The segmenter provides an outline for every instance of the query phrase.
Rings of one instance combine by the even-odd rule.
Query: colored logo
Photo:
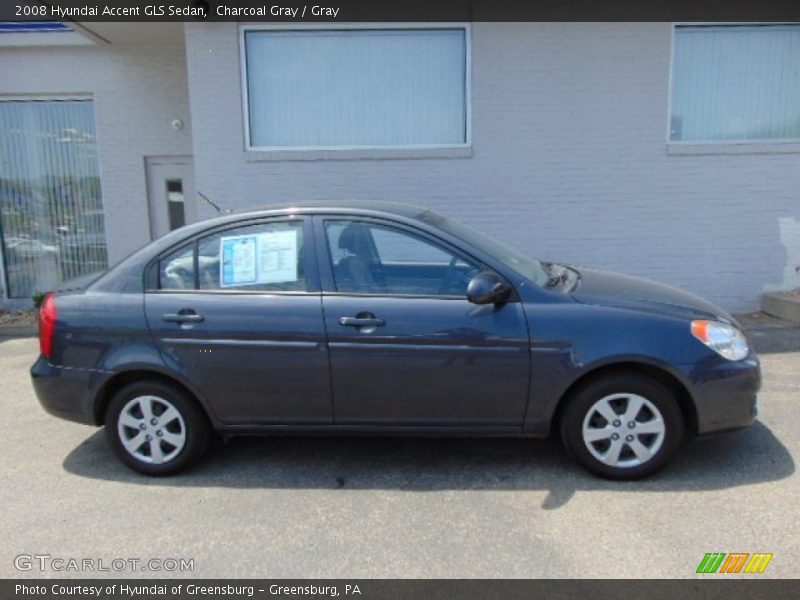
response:
[[[740,573],[755,574],[759,574],[764,572],[773,557],[773,553],[706,553],[704,557],[697,568],[696,573],[709,574],[719,573],[720,574],[736,574]]]

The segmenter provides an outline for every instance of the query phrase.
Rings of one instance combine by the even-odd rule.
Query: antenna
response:
[[[223,209],[203,193],[197,190],[197,194],[216,210],[218,213],[223,214],[233,212],[230,210]]]

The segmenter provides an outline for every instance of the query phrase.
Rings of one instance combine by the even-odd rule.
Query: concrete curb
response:
[[[773,316],[789,321],[800,323],[800,297],[796,296],[789,296],[784,293],[778,292],[774,293],[768,293],[763,295],[761,305],[762,311]]]

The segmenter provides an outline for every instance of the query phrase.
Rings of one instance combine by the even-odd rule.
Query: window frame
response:
[[[334,273],[333,260],[330,250],[326,224],[330,221],[340,221],[355,222],[380,226],[409,234],[465,261],[476,265],[480,271],[490,271],[496,274],[510,285],[514,291],[508,302],[520,301],[515,285],[507,276],[462,248],[431,234],[426,231],[404,223],[383,218],[351,214],[315,214],[314,219],[314,230],[318,240],[319,272],[322,292],[323,296],[336,296],[374,298],[456,300],[467,301],[466,295],[414,294],[351,292],[342,292],[337,289]]]
[[[300,295],[317,295],[321,293],[319,273],[317,268],[315,235],[311,220],[308,215],[279,215],[271,217],[264,217],[222,224],[196,233],[173,244],[159,253],[147,262],[144,269],[145,294],[155,294],[254,295],[258,296],[271,295],[295,296]],[[199,288],[198,256],[199,242],[205,238],[239,228],[275,223],[300,221],[303,235],[302,257],[307,290],[259,290],[232,288],[206,289]],[[161,289],[160,274],[160,264],[162,260],[178,250],[191,245],[193,250],[194,274],[194,289]]]
[[[465,22],[418,23],[410,22],[392,23],[351,23],[347,24],[319,23],[298,25],[282,23],[266,24],[240,24],[239,31],[240,86],[242,105],[244,152],[251,158],[260,155],[265,158],[272,157],[280,159],[284,157],[318,159],[331,155],[336,158],[403,157],[404,152],[415,158],[421,153],[432,153],[431,156],[472,156],[463,152],[472,149],[472,105],[471,23]],[[351,145],[319,146],[254,146],[251,141],[245,33],[255,31],[374,31],[392,30],[417,30],[458,29],[464,31],[465,47],[464,97],[465,119],[465,142],[456,144]]]
[[[673,93],[677,29],[681,27],[727,27],[731,28],[753,26],[795,26],[800,27],[800,22],[718,22],[714,21],[704,22],[688,22],[672,22],[670,28],[670,57],[668,73],[666,128],[665,134],[668,154],[680,155],[713,154],[783,153],[800,153],[800,138],[772,138],[717,140],[675,140],[671,139],[673,104]]]

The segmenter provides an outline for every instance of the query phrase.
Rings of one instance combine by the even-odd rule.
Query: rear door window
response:
[[[159,290],[253,291],[308,291],[305,269],[303,222],[299,220],[291,220],[256,224],[233,228],[211,234],[187,245],[163,257],[159,262]]]
[[[189,244],[162,258],[159,263],[159,288],[163,290],[191,290],[195,288],[194,253],[194,244]]]
[[[223,231],[198,240],[198,282],[200,290],[303,291],[307,291],[307,281],[305,276],[303,226],[301,220],[257,224]]]

